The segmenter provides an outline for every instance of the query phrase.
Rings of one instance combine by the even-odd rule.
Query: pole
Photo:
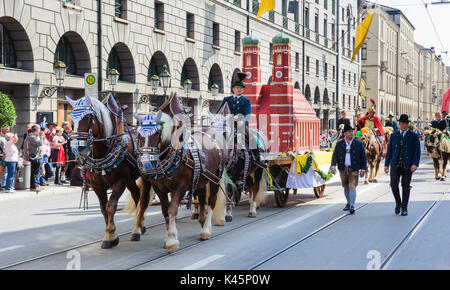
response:
[[[302,3],[302,20],[303,24],[302,35],[303,36],[302,41],[302,91],[303,95],[305,92],[305,22],[305,0],[303,0]]]
[[[97,71],[98,77],[98,91],[102,93],[103,87],[102,64],[102,47],[103,49],[102,42],[102,0],[97,0],[97,30],[97,39],[98,59]]]
[[[339,83],[340,85],[339,78],[340,73],[339,66],[340,53],[339,50],[339,14],[340,8],[339,10],[340,5],[340,1],[338,0],[337,0],[336,15],[336,38],[337,40],[335,44],[336,52],[337,52],[336,57],[336,127],[339,117],[339,110],[340,112],[339,103]]]

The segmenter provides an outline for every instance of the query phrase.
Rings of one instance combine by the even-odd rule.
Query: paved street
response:
[[[116,218],[120,242],[118,247],[108,250],[100,250],[100,241],[104,233],[104,220],[100,213],[96,196],[92,193],[89,197],[89,210],[78,209],[80,192],[72,189],[60,194],[43,194],[31,197],[0,199],[0,268],[15,269],[66,269],[75,256],[80,256],[80,269],[380,269],[450,269],[450,228],[448,224],[450,208],[449,182],[435,181],[433,167],[424,163],[413,177],[413,186],[408,217],[394,216],[394,205],[388,182],[388,175],[380,173],[379,183],[366,185],[359,183],[355,216],[350,216],[342,211],[345,201],[338,179],[334,178],[328,185],[325,198],[316,199],[310,190],[301,190],[298,195],[291,195],[287,208],[277,208],[272,194],[268,193],[267,204],[259,209],[257,218],[247,218],[248,204],[246,200],[234,209],[234,221],[222,227],[214,226],[212,240],[203,242],[199,240],[200,228],[198,222],[190,219],[190,214],[184,207],[180,209],[177,226],[181,245],[176,253],[167,255],[163,246],[165,228],[159,206],[155,206],[149,209],[146,216],[147,231],[140,242],[129,241],[134,218],[121,211]],[[124,207],[126,200],[127,193],[122,198],[119,207]],[[430,159],[423,157],[423,162],[430,163]]]

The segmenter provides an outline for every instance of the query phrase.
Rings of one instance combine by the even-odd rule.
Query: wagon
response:
[[[286,205],[290,193],[297,194],[298,189],[303,188],[312,188],[314,194],[317,198],[321,198],[324,195],[326,187],[326,182],[330,177],[331,173],[326,174],[325,179],[321,178],[324,174],[323,172],[319,173],[315,172],[301,176],[302,179],[307,179],[307,182],[293,186],[288,186],[288,183],[293,183],[288,181],[289,175],[294,178],[292,174],[294,163],[297,160],[294,154],[290,153],[291,154],[273,155],[269,156],[265,159],[268,161],[268,168],[269,184],[267,190],[269,191],[273,191],[276,203],[278,207],[283,207]],[[325,159],[325,163],[320,167],[324,168],[331,163],[331,152],[321,153],[308,153],[304,154],[304,158],[307,158],[311,154],[312,158],[318,154],[327,154],[327,156],[321,156],[320,159]],[[322,182],[316,182],[317,179],[322,179]],[[313,179],[315,180],[308,180]]]

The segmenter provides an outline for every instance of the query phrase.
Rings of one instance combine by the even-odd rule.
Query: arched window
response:
[[[281,65],[282,63],[282,56],[280,53],[277,58],[277,65]]]
[[[70,75],[76,75],[76,66],[74,53],[72,47],[69,42],[65,36],[62,36],[57,46],[54,57],[54,63],[60,61],[64,62],[67,68],[66,73]]]
[[[13,42],[11,37],[8,31],[0,24],[0,64],[4,65],[5,67],[9,67],[16,68],[17,66],[17,59]]]
[[[119,56],[114,46],[113,49],[112,49],[108,59],[107,70],[107,78],[109,75],[109,70],[114,69],[116,69],[119,73],[119,80],[123,81],[123,77],[121,65],[120,61]]]

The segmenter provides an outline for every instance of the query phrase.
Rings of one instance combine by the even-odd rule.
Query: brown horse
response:
[[[383,154],[383,145],[378,139],[373,130],[370,130],[369,133],[363,133],[359,138],[360,141],[362,141],[366,149],[367,160],[368,170],[365,175],[365,184],[368,184],[370,182],[377,182],[376,178],[378,173],[381,161]]]
[[[199,201],[200,208],[199,219],[202,229],[200,236],[201,240],[209,240],[212,230],[212,219],[218,220],[219,213],[225,212],[225,193],[221,190],[226,187],[222,174],[227,157],[225,151],[216,146],[216,140],[209,134],[199,131],[190,131],[190,120],[181,107],[176,94],[158,109],[145,116],[136,116],[141,125],[138,129],[138,165],[150,183],[143,183],[139,185],[141,190],[141,205],[137,221],[151,200],[150,191],[150,185],[161,201],[162,212],[166,221],[166,227],[165,246],[168,253],[174,252],[179,246],[176,224],[176,218],[179,206],[186,192],[190,191]],[[170,192],[171,200],[167,197]],[[219,222],[222,226],[225,221]]]
[[[114,217],[119,199],[127,187],[132,197],[138,203],[140,192],[135,180],[140,176],[132,158],[134,149],[128,134],[118,134],[119,121],[122,112],[112,96],[108,96],[108,107],[96,99],[92,99],[87,95],[76,102],[66,97],[73,108],[71,117],[75,124],[72,147],[77,158],[89,172],[89,178],[91,187],[95,192],[99,200],[101,210],[106,224],[105,233],[101,247],[105,249],[117,246],[119,242],[114,221]],[[112,193],[108,201],[107,189],[112,189]]]
[[[437,129],[431,130],[426,132],[425,145],[430,156],[433,160],[435,171],[435,179],[438,180],[444,181],[447,176],[447,165],[450,158],[450,142],[441,131]],[[442,163],[442,168],[440,167]]]

